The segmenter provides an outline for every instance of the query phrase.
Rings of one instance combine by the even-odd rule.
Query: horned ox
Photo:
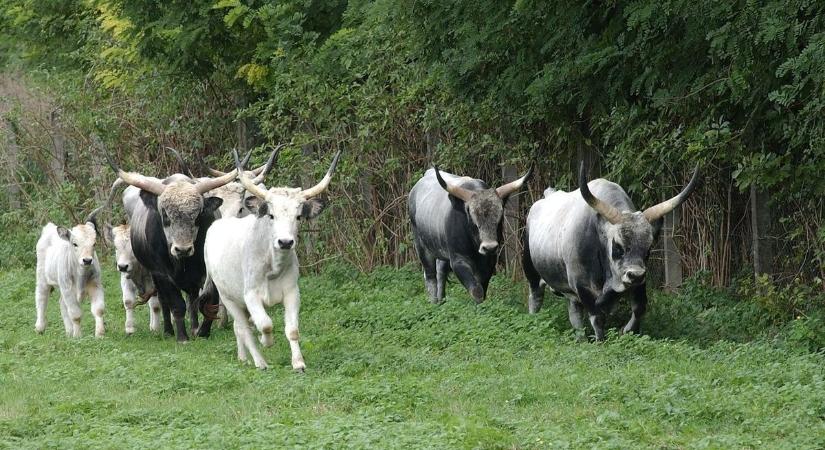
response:
[[[103,289],[100,277],[100,265],[95,249],[97,227],[95,217],[100,207],[87,217],[85,222],[69,229],[57,226],[51,222],[44,226],[36,246],[36,285],[35,289],[36,317],[35,331],[42,334],[47,326],[46,310],[50,292],[57,286],[60,293],[59,305],[67,337],[81,337],[81,316],[80,301],[84,295],[89,295],[92,315],[95,319],[95,337],[103,337],[105,330],[103,316],[105,307]]]
[[[529,313],[537,313],[542,305],[545,286],[568,299],[569,320],[581,339],[584,333],[583,314],[587,313],[597,341],[604,339],[604,323],[606,314],[613,310],[618,299],[624,293],[630,293],[632,314],[623,332],[638,332],[641,319],[646,310],[647,302],[645,278],[647,258],[661,228],[663,216],[685,201],[695,188],[698,180],[698,168],[685,188],[675,197],[640,212],[636,209],[628,195],[619,185],[603,179],[587,182],[583,163],[579,173],[579,189],[570,193],[546,189],[543,198],[531,207],[527,220],[523,258],[523,269],[530,286]]]
[[[116,265],[120,275],[120,282],[122,293],[122,300],[126,314],[125,325],[125,334],[130,335],[135,332],[134,313],[134,308],[138,305],[149,302],[149,329],[156,332],[160,332],[160,316],[161,308],[151,275],[145,267],[137,261],[132,248],[130,234],[130,228],[128,224],[114,227],[106,226],[106,235],[115,248]]]
[[[207,230],[215,219],[216,211],[223,202],[219,197],[204,198],[205,193],[231,182],[235,176],[234,170],[222,177],[201,181],[197,181],[181,174],[175,174],[163,180],[120,170],[113,161],[109,160],[111,166],[121,180],[139,189],[136,200],[130,202],[124,197],[124,204],[131,226],[130,237],[135,257],[150,272],[161,304],[165,333],[171,335],[173,331],[170,314],[174,317],[176,339],[180,342],[188,341],[189,337],[185,329],[184,318],[186,306],[180,291],[187,293],[191,304],[196,300],[205,278],[205,269],[203,261],[203,244]],[[197,328],[197,312],[191,309],[193,332],[201,336],[208,336],[211,328],[211,316],[207,316],[202,325]]]
[[[423,267],[426,288],[433,303],[440,303],[444,300],[446,279],[450,271],[454,272],[477,303],[485,299],[489,281],[494,273],[498,255],[497,250],[502,239],[502,229],[504,205],[508,197],[521,188],[532,173],[532,167],[523,177],[494,189],[487,186],[482,180],[456,176],[439,170],[435,167],[426,171],[424,175],[414,186],[409,195],[408,206],[416,250]]]
[[[324,204],[315,198],[327,189],[340,156],[338,151],[324,177],[317,185],[307,189],[281,187],[266,189],[255,185],[243,171],[235,153],[241,183],[254,196],[256,214],[241,218],[226,218],[216,221],[207,233],[205,248],[207,275],[233,319],[239,360],[246,362],[250,353],[256,368],[265,370],[268,366],[254,340],[250,319],[260,333],[260,342],[267,347],[273,345],[272,321],[264,309],[282,301],[284,308],[284,330],[290,346],[292,367],[297,371],[303,371],[305,367],[299,344],[298,317],[300,306],[300,297],[298,285],[299,267],[295,249],[299,220],[314,218],[323,210]]]
[[[233,181],[204,193],[204,199],[215,198],[222,202],[214,212],[214,218],[226,217],[243,216],[250,213],[245,206],[246,191],[241,184]],[[130,223],[136,207],[141,201],[140,196],[141,189],[135,186],[129,186],[123,191],[122,199],[125,211]],[[278,153],[285,144],[277,145],[264,165],[247,172],[248,176],[253,177],[253,182],[257,184],[262,182],[272,168]],[[195,178],[188,166],[179,153],[171,147],[166,147],[175,157],[182,171],[188,174],[188,178],[200,183],[210,182],[211,178],[205,177]],[[190,296],[188,311],[193,332],[199,329],[199,323],[197,307],[194,298]],[[115,193],[125,182],[119,178],[113,183],[106,206],[110,206]],[[217,313],[220,318],[219,323],[223,323],[225,319],[225,313],[222,309]],[[144,177],[150,181],[163,183],[166,181],[151,177]],[[185,175],[176,174],[168,178],[186,179]],[[227,174],[209,169],[210,171],[218,173],[218,178],[227,177]],[[244,162],[244,165],[248,161],[250,154]]]

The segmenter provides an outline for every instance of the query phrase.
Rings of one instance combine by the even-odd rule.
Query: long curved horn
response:
[[[98,213],[106,207],[106,204],[95,209],[86,217],[85,222],[89,224],[89,222],[93,224],[95,228],[95,230],[99,230],[99,226],[97,221],[97,217]]]
[[[316,196],[320,194],[326,190],[330,182],[335,169],[338,163],[342,150],[339,150],[335,155],[331,164],[323,179],[319,183],[312,187],[304,190],[301,193],[301,195],[308,199]]]
[[[177,161],[180,167],[184,174],[189,176],[190,178],[194,179],[195,177],[189,167],[184,160],[180,154],[176,149],[166,146],[168,147],[163,147],[168,150],[173,154]]]
[[[233,155],[236,165],[236,169],[233,171],[239,173],[239,180],[246,190],[262,200],[266,200],[267,195],[267,191],[261,188],[246,176],[246,172],[243,170],[244,164],[239,160],[237,150],[233,148]],[[244,160],[244,162],[248,162],[251,151]]]
[[[106,209],[110,209],[113,199],[120,187],[126,184],[121,178],[117,178],[113,183],[110,189],[110,192],[105,204]]]
[[[162,194],[166,187],[167,186],[158,181],[150,179],[138,173],[130,172],[126,172],[120,169],[114,162],[111,157],[107,152],[103,152],[108,164],[117,175],[121,179],[130,185],[159,196]]]
[[[617,224],[621,222],[621,212],[616,208],[608,204],[594,196],[589,189],[585,172],[585,168],[584,161],[582,161],[580,166],[579,177],[579,186],[581,194],[585,201],[596,211],[612,224]]]
[[[465,202],[466,202],[473,196],[473,192],[462,187],[452,184],[446,182],[443,178],[436,164],[433,167],[436,177],[440,185],[450,194],[456,197]]]
[[[519,190],[528,179],[529,179],[533,172],[533,166],[531,165],[526,174],[522,177],[516,180],[496,188],[496,193],[500,199],[505,199],[515,192]]]
[[[257,169],[253,170],[253,173],[257,176],[251,181],[255,184],[262,183],[268,174],[274,166],[274,162],[277,158],[281,149],[287,145],[285,144],[278,144],[273,151],[265,164]]]
[[[226,185],[234,180],[238,172],[237,168],[223,175],[197,183],[196,188],[199,193],[203,194],[213,189]],[[248,163],[251,153],[251,151],[244,159],[242,164],[244,165]]]
[[[697,165],[690,181],[686,187],[676,196],[670,199],[648,208],[642,213],[649,223],[659,219],[674,209],[688,198],[695,189],[698,182],[699,174],[699,167]]]

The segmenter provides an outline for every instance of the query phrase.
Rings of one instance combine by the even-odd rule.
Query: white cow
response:
[[[149,330],[156,332],[161,332],[161,324],[160,319],[161,307],[150,273],[137,260],[132,249],[130,235],[130,228],[127,224],[115,227],[107,226],[107,236],[115,248],[116,264],[121,277],[120,281],[122,292],[122,299],[126,314],[125,331],[127,335],[133,334],[136,330],[134,322],[134,310],[135,306],[149,302]]]
[[[56,286],[60,293],[60,309],[66,333],[69,337],[81,337],[81,316],[80,301],[85,293],[91,299],[91,311],[95,319],[95,337],[103,337],[105,330],[103,316],[105,308],[99,261],[94,248],[96,237],[95,215],[100,208],[89,215],[85,223],[77,225],[69,229],[49,223],[44,227],[36,246],[37,257],[35,298],[36,306],[36,319],[35,330],[39,333],[43,333],[46,327],[46,309],[50,293]]]
[[[225,307],[233,319],[239,360],[245,362],[249,351],[257,368],[265,370],[268,366],[254,340],[250,319],[261,334],[260,341],[266,347],[273,346],[272,323],[264,308],[283,302],[285,331],[291,350],[291,362],[294,370],[302,371],[306,368],[299,344],[298,316],[300,307],[300,297],[298,284],[299,268],[295,247],[299,219],[315,218],[323,209],[324,203],[314,198],[326,190],[340,156],[340,151],[334,158],[324,178],[314,187],[304,190],[297,188],[262,188],[253,183],[243,171],[235,153],[236,164],[240,169],[240,180],[246,189],[255,196],[249,201],[256,203],[255,214],[240,218],[226,218],[215,221],[208,231],[204,248],[207,277],[215,286]]]

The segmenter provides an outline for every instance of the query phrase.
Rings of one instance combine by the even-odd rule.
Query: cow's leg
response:
[[[535,314],[539,312],[543,304],[545,289],[545,284],[543,283],[540,275],[533,265],[532,259],[529,248],[529,242],[526,231],[523,245],[524,249],[522,255],[522,263],[523,271],[528,282],[530,290],[528,301],[528,313]]]
[[[449,261],[441,259],[436,259],[436,280],[437,284],[436,289],[436,298],[438,303],[443,302],[445,297],[446,291],[446,284],[450,271],[451,271]]]
[[[250,316],[246,308],[232,301],[225,301],[224,303],[229,313],[233,319],[234,327],[238,348],[238,357],[240,361],[246,362],[247,358],[247,350],[252,356],[255,366],[260,369],[267,369],[268,366],[257,346],[254,338],[252,329],[250,326]]]
[[[567,295],[566,297],[568,301],[568,312],[569,320],[574,330],[577,340],[582,341],[587,339],[586,335],[584,319],[584,308],[575,295]]]
[[[161,304],[164,309],[164,327],[166,332],[171,334],[172,327],[167,318],[168,314],[167,309],[171,311],[172,318],[174,319],[176,340],[181,343],[190,341],[186,330],[184,317],[186,312],[186,304],[178,287],[166,279],[158,277],[153,277]]]
[[[161,307],[161,311],[163,322],[163,327],[164,335],[170,336],[174,336],[174,331],[171,319],[171,312],[169,306],[161,301],[159,296],[158,298]]]
[[[417,237],[414,240],[416,250],[423,268],[425,287],[428,293],[431,302],[436,304],[440,303],[440,299],[437,294],[437,281],[436,258],[431,255]]]
[[[632,314],[630,319],[623,329],[623,333],[639,333],[640,327],[640,321],[646,312],[647,304],[648,301],[646,293],[646,285],[642,284],[642,285],[634,287],[631,293],[631,299],[630,299]]]
[[[463,259],[451,258],[451,268],[456,275],[473,298],[478,304],[485,300],[485,290],[476,278],[475,271],[471,263]]]
[[[60,311],[65,312],[64,323],[68,322],[67,317],[71,322],[71,331],[67,330],[67,334],[71,337],[77,338],[81,337],[81,309],[79,305],[78,290],[74,286],[66,288],[61,287],[61,303],[63,301],[65,308]]]
[[[285,334],[288,340],[291,351],[291,361],[293,370],[301,372],[305,371],[305,364],[299,344],[299,323],[300,295],[297,283],[292,290],[285,293],[283,302],[284,308],[284,316]]]
[[[67,309],[66,304],[63,300],[61,295],[58,301],[60,307],[61,317],[63,321],[64,325],[65,332],[67,336],[71,337],[73,332],[73,322]]]
[[[36,332],[42,334],[44,331],[47,325],[46,313],[51,287],[42,280],[37,280],[35,291],[36,315],[36,321],[35,328]]]
[[[200,328],[199,319],[198,308],[198,304],[197,300],[199,296],[196,289],[194,296],[192,292],[187,292],[188,301],[187,305],[190,322],[190,329],[193,336],[197,336]]]
[[[589,320],[594,331],[596,340],[600,341],[604,340],[605,335],[604,331],[605,315],[601,309],[596,304],[596,299],[592,292],[585,287],[581,286],[577,286],[577,294],[580,301],[588,312]]]
[[[149,329],[153,332],[157,332],[161,331],[161,317],[160,319],[161,311],[161,307],[157,295],[153,295],[148,302],[149,310]]]
[[[91,283],[86,286],[86,292],[88,293],[90,300],[90,309],[95,321],[95,336],[99,338],[104,336],[105,330],[104,318],[103,318],[105,310],[104,293],[101,285],[95,283]]]
[[[244,301],[251,317],[252,321],[260,334],[260,341],[263,346],[270,347],[274,344],[273,333],[273,327],[272,320],[267,314],[263,304],[264,293],[259,289],[254,289],[246,292],[244,296]],[[286,304],[286,299],[283,303]]]
[[[122,300],[125,312],[125,335],[132,335],[136,330],[135,326],[134,315],[135,299],[127,295],[124,290]]]
[[[137,290],[134,283],[127,278],[122,273],[121,278],[122,302],[125,310],[125,325],[124,327],[126,335],[132,335],[135,331],[134,309],[137,301]]]

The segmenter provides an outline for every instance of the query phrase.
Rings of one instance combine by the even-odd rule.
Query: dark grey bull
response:
[[[494,189],[487,186],[482,180],[456,176],[445,172],[440,172],[437,167],[427,171],[411,190],[408,201],[408,205],[416,249],[423,267],[426,287],[433,303],[440,303],[444,300],[446,279],[450,271],[454,272],[476,302],[484,301],[490,278],[494,275],[498,254],[498,248],[502,238],[504,203],[509,196],[520,189],[532,173],[532,168],[521,178]]]
[[[663,216],[685,201],[695,188],[698,180],[698,167],[687,186],[675,197],[641,212],[636,209],[626,192],[618,185],[604,179],[597,179],[587,183],[583,164],[579,174],[580,189],[572,192],[546,190],[543,198],[531,207],[527,220],[523,260],[524,271],[530,285],[529,313],[537,313],[542,305],[545,285],[568,299],[569,320],[582,338],[584,332],[583,313],[587,313],[597,340],[604,339],[604,323],[606,314],[612,311],[619,297],[625,293],[630,293],[632,314],[623,332],[639,332],[640,318],[645,314],[647,303],[645,276],[647,258],[661,228]]]
[[[151,274],[161,304],[165,334],[173,334],[170,313],[174,318],[177,341],[189,341],[184,325],[184,315],[186,308],[181,292],[187,293],[191,303],[197,298],[205,278],[203,247],[206,231],[215,219],[216,212],[222,203],[222,198],[204,197],[206,193],[233,181],[236,174],[235,170],[224,176],[202,181],[194,180],[182,174],[175,174],[163,180],[120,170],[110,158],[109,163],[120,179],[139,190],[134,200],[124,199],[124,205],[129,215],[131,244],[136,258]],[[211,328],[211,316],[207,316],[202,326],[194,330],[201,336],[208,336]],[[218,298],[211,298],[203,304],[216,305]],[[195,311],[193,322],[194,328],[197,316]]]

